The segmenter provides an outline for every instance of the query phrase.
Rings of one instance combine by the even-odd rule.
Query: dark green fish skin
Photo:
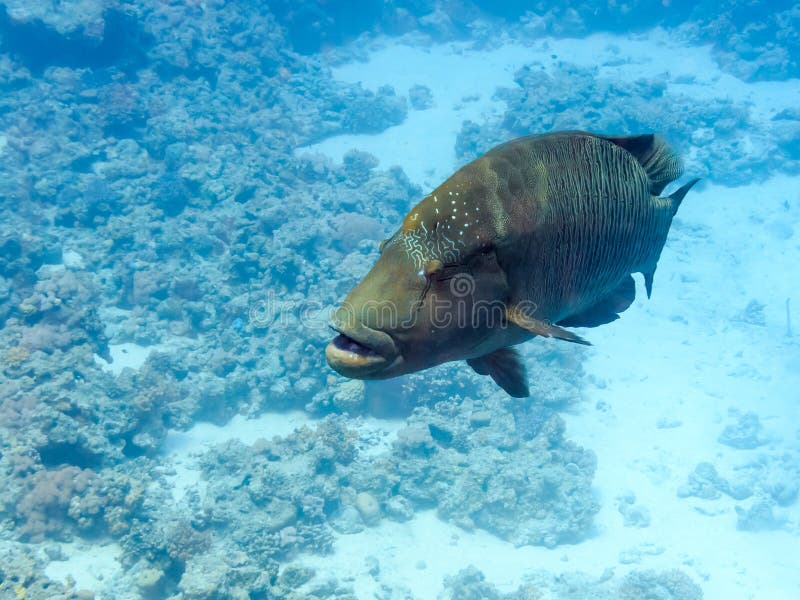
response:
[[[694,180],[668,197],[659,197],[665,186],[682,175],[682,163],[662,138],[651,134],[628,137],[605,137],[583,132],[561,132],[520,138],[497,147],[456,172],[409,212],[399,230],[383,244],[380,260],[348,297],[334,316],[332,325],[341,334],[325,349],[329,364],[343,375],[367,379],[385,378],[419,370],[444,362],[465,359],[476,372],[490,376],[512,396],[528,396],[524,365],[511,347],[536,335],[588,343],[563,327],[593,327],[614,321],[632,302],[636,293],[631,273],[643,273],[648,297],[652,288],[653,276],[674,215]],[[489,304],[502,306],[502,317],[445,324],[432,316],[434,306],[455,306],[472,314]],[[400,319],[390,323],[372,310],[376,303],[397,308]]]
[[[513,256],[515,248],[527,248],[522,257],[518,251],[508,262],[508,280],[527,284],[517,293],[538,306],[536,317],[555,323],[593,306],[626,282],[629,274],[638,272],[652,277],[677,207],[671,199],[657,197],[665,185],[682,174],[681,162],[657,135],[638,138],[603,138],[581,133],[563,133],[522,138],[496,148],[484,156],[490,169],[510,182],[507,189],[497,190],[497,199],[511,217],[505,245]],[[616,139],[643,148],[649,163],[642,165],[631,152],[611,140]],[[654,180],[648,178],[647,165],[652,169]]]

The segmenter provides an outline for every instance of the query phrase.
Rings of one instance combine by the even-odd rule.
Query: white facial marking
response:
[[[419,275],[424,276],[424,265],[431,259],[439,260],[445,264],[457,262],[461,259],[461,250],[457,245],[465,245],[459,239],[458,244],[446,236],[440,227],[436,227],[430,232],[423,221],[418,227],[404,233],[401,238],[407,255],[419,271]],[[451,228],[447,224],[447,229]]]

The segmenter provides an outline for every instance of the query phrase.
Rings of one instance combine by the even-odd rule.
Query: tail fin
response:
[[[673,215],[676,213],[683,199],[690,189],[701,179],[695,178],[682,186],[677,190],[668,196],[671,201],[673,209]]]

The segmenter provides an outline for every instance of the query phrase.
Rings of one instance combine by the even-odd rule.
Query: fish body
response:
[[[380,258],[364,279],[351,292],[334,315],[332,325],[340,334],[325,349],[329,365],[343,375],[367,379],[387,378],[463,358],[476,372],[490,376],[512,396],[528,396],[524,365],[512,347],[537,335],[587,343],[564,327],[592,327],[611,322],[632,303],[636,292],[631,273],[643,273],[649,298],[654,273],[673,218],[682,199],[696,179],[666,198],[659,196],[667,184],[682,175],[682,162],[662,138],[651,134],[628,137],[605,137],[583,132],[561,132],[523,137],[500,145],[457,171],[409,212],[397,232],[382,244]]]

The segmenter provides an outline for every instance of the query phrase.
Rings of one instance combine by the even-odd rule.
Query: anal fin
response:
[[[558,325],[569,327],[594,327],[609,323],[619,318],[619,314],[627,309],[635,299],[635,283],[633,277],[628,274],[613,292],[592,306],[580,312],[559,321]]]
[[[518,352],[512,348],[501,348],[489,354],[480,357],[469,359],[465,362],[479,375],[488,375],[505,391],[512,397],[520,398],[529,396],[526,369]]]

